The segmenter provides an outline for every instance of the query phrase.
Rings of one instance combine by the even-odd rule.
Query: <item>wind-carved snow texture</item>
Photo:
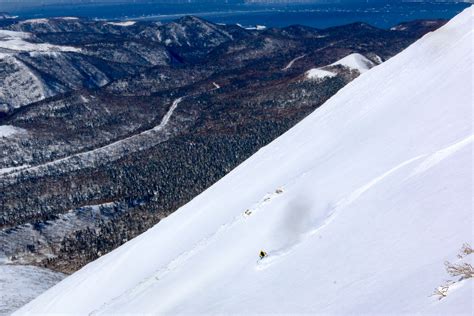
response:
[[[463,282],[443,300],[429,296],[446,276],[443,262],[455,257],[462,243],[472,243],[472,105],[470,80],[472,75],[472,9],[468,9],[438,31],[427,36],[387,62],[371,70],[348,85],[307,118],[246,161],[200,195],[145,233],[83,268],[23,308],[17,313],[79,313],[83,314],[150,313],[313,313],[336,314],[472,314],[472,279]],[[269,255],[260,261],[258,255],[261,249]]]
[[[405,179],[407,180],[417,174],[428,170],[441,161],[460,150],[464,147],[470,145],[474,140],[474,135],[471,135],[442,149],[433,153],[416,156],[403,162],[370,181],[339,201],[332,207],[328,207],[326,211],[315,220],[311,211],[312,205],[304,197],[292,200],[288,205],[288,211],[282,219],[280,232],[283,239],[280,241],[281,247],[269,251],[270,255],[259,261],[257,269],[261,270],[267,267],[276,261],[279,257],[290,254],[292,249],[305,239],[318,232],[320,228],[328,224],[336,215],[336,211],[347,207],[358,199],[365,193],[382,181],[401,169],[418,162],[417,166],[413,172]]]
[[[441,162],[445,159],[453,155],[458,151],[462,149],[463,147],[471,145],[474,140],[474,135],[469,135],[469,136],[457,142],[446,148],[440,150],[427,157],[419,166],[414,172],[414,174],[421,173],[431,168],[435,165]]]

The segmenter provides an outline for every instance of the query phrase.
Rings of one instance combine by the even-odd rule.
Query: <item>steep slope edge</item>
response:
[[[155,313],[258,312],[379,313],[472,313],[472,279],[459,282],[454,290],[441,300],[429,295],[448,277],[443,265],[445,260],[455,261],[458,250],[464,242],[472,242],[472,121],[473,9],[469,8],[441,29],[428,35],[389,61],[365,73],[344,88],[306,119],[246,161],[228,175],[176,212],[145,233],[83,268],[24,307],[17,313]],[[267,251],[268,257],[258,261],[260,249]]]

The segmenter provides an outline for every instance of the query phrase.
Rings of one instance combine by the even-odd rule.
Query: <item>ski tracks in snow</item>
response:
[[[340,200],[336,204],[328,213],[324,219],[307,232],[302,234],[295,243],[269,252],[268,256],[258,261],[257,262],[256,270],[263,270],[271,266],[290,253],[297,247],[330,223],[336,216],[339,211],[345,208],[353,203],[369,190],[377,186],[377,184],[386,179],[396,172],[420,160],[424,159],[406,178],[410,178],[422,172],[426,171],[471,143],[474,142],[474,135],[471,135],[455,142],[448,146],[433,153],[429,154],[418,155],[403,162],[390,169],[379,176],[373,179]]]
[[[310,229],[305,232],[301,232],[300,236],[296,236],[295,242],[283,247],[268,251],[268,256],[262,259],[257,261],[255,269],[259,271],[267,269],[291,253],[300,245],[313,236],[332,221],[340,211],[358,200],[361,196],[398,171],[420,160],[424,159],[412,173],[407,176],[407,179],[419,173],[427,170],[454,153],[474,141],[474,136],[471,135],[467,137],[433,153],[420,155],[414,157],[406,160],[371,180],[346,196],[340,200],[324,215],[323,219],[312,225]],[[178,269],[190,259],[205,249],[227,231],[248,218],[261,211],[264,205],[268,203],[273,202],[275,198],[283,193],[283,189],[278,189],[273,193],[267,194],[258,202],[254,206],[249,208],[242,213],[236,216],[229,222],[220,226],[215,232],[203,238],[198,242],[189,250],[182,253],[170,262],[142,281],[132,288],[105,304],[100,308],[91,314],[99,313],[107,307],[124,299],[130,299],[138,295],[154,283],[164,278],[170,273]],[[292,182],[296,182],[299,177],[292,179]],[[175,100],[177,105],[182,100]],[[162,122],[166,122],[166,116]]]
[[[445,159],[449,157],[457,152],[474,141],[474,135],[471,135],[459,141],[428,156],[415,170],[411,175],[415,175],[423,172],[431,168]]]
[[[163,266],[150,276],[146,278],[130,289],[118,296],[110,300],[88,315],[96,315],[101,314],[102,311],[108,307],[123,300],[128,300],[134,297],[139,296],[141,292],[146,290],[154,283],[165,278],[170,273],[178,269],[190,259],[205,249],[214,241],[218,239],[222,234],[238,224],[243,222],[246,218],[255,214],[261,210],[262,206],[270,202],[279,195],[283,193],[283,189],[278,189],[273,193],[268,193],[258,202],[252,207],[233,217],[231,221],[222,225],[213,233],[203,238],[194,245],[190,250],[183,252],[174,259],[164,266]]]
[[[386,179],[396,172],[420,160],[424,160],[405,178],[407,179],[412,177],[433,167],[440,162],[474,141],[474,135],[469,136],[464,138],[451,144],[446,147],[432,153],[419,155],[404,161],[375,178],[359,188],[355,190],[346,197],[338,201],[325,222],[313,231],[314,233],[327,224],[333,219],[336,212],[350,205],[360,198],[366,192],[377,186],[377,184]]]

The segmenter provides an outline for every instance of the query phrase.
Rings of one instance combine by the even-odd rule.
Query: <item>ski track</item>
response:
[[[236,216],[229,222],[220,226],[215,232],[203,238],[198,242],[189,250],[183,252],[164,266],[163,266],[150,276],[143,280],[133,287],[120,295],[110,300],[99,308],[88,315],[96,315],[109,306],[114,304],[115,302],[119,302],[122,298],[129,299],[138,296],[142,291],[146,290],[148,286],[162,279],[171,272],[179,268],[191,258],[204,249],[226,231],[240,223],[248,217],[260,211],[261,206],[268,203],[283,193],[284,192],[276,192],[267,194],[258,202],[252,207],[243,212],[243,213]]]
[[[378,177],[375,178],[351,193],[345,198],[341,199],[331,211],[326,215],[325,219],[321,221],[319,225],[315,225],[312,230],[302,234],[298,241],[292,245],[271,251],[267,257],[257,262],[256,270],[263,270],[277,262],[283,257],[291,253],[292,251],[306,240],[317,233],[324,227],[328,225],[335,217],[337,212],[353,203],[365,193],[382,181],[397,171],[421,159],[426,158],[411,174],[406,177],[410,178],[433,167],[440,162],[474,141],[474,134],[467,137],[433,153],[420,155],[407,160],[390,169]]]
[[[421,169],[425,171],[437,163],[473,141],[474,136],[471,135],[444,148],[433,153],[419,155],[404,161],[363,185],[337,202],[334,208],[327,213],[324,219],[315,225],[308,231],[301,234],[296,242],[288,246],[282,248],[269,251],[269,256],[257,261],[255,269],[260,271],[266,269],[282,259],[286,256],[294,251],[294,249],[302,244],[334,220],[338,212],[351,204],[361,197],[364,193],[377,186],[377,184],[386,179],[396,172],[424,158],[426,158],[415,170]],[[248,208],[243,214],[239,214],[229,222],[220,226],[215,232],[196,243],[191,249],[180,254],[166,265],[160,268],[149,277],[140,282],[134,287],[130,289],[106,303],[101,307],[89,315],[95,315],[105,308],[119,301],[123,298],[131,298],[139,296],[142,291],[146,290],[148,286],[164,278],[169,273],[179,268],[190,259],[208,246],[222,234],[241,222],[246,218],[260,211],[262,206],[273,201],[275,197],[281,194],[274,192],[266,195],[252,207]],[[290,183],[294,183],[299,178],[305,176],[306,171],[293,179]],[[417,173],[415,172],[408,176],[408,178]],[[281,187],[288,187],[288,185]]]
[[[432,154],[420,164],[418,168],[411,174],[414,175],[421,173],[431,168],[442,161],[455,153],[460,150],[474,141],[474,135],[471,135],[451,145]]]
[[[363,194],[379,183],[381,181],[400,169],[410,164],[415,161],[421,159],[427,155],[420,155],[413,158],[407,160],[394,167],[381,175],[375,178],[349,195],[348,197],[341,200],[337,203],[335,209],[343,208],[351,204],[359,198]]]
[[[313,228],[305,233],[301,234],[296,242],[288,246],[270,251],[268,256],[257,262],[256,270],[264,270],[266,269],[290,253],[296,248],[318,232],[323,228],[333,221],[339,211],[340,210],[350,205],[366,192],[388,177],[395,172],[412,163],[426,156],[427,155],[421,155],[407,160],[385,172],[354,191],[344,198],[337,202],[334,208],[328,212],[324,219],[317,224],[313,226]]]

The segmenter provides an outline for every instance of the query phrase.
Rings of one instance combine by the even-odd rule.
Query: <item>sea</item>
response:
[[[95,2],[77,5],[67,4],[45,5],[26,8],[18,8],[10,12],[22,18],[43,18],[59,16],[73,16],[104,20],[153,20],[166,22],[187,15],[195,15],[216,23],[229,24],[239,24],[245,26],[251,26],[260,25],[270,27],[283,27],[297,24],[320,28],[324,28],[356,22],[364,22],[380,28],[389,28],[399,23],[419,19],[450,19],[472,4],[460,2],[414,2],[380,1],[375,2],[367,1],[368,2],[325,4],[268,4],[214,2],[210,3],[187,3],[173,4],[157,3],[152,1],[135,3],[112,3],[102,4]]]

